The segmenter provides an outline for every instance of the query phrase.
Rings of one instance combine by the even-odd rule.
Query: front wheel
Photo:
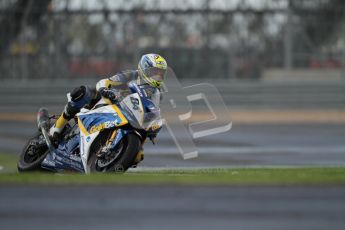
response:
[[[97,152],[100,151],[101,145],[98,150],[94,151],[89,159],[88,163],[92,172],[113,172],[122,173],[126,171],[130,167],[134,164],[137,155],[141,147],[141,140],[136,134],[130,133],[124,137],[110,153],[104,156],[97,157]]]
[[[44,159],[48,153],[49,151],[43,136],[41,132],[37,132],[33,137],[29,139],[29,140],[23,149],[22,153],[20,155],[19,160],[17,164],[18,171],[21,172],[40,170],[41,170],[41,164]]]

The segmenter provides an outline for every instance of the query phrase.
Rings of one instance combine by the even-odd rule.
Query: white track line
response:
[[[345,146],[323,147],[325,146],[319,147],[314,147],[302,146],[298,147],[282,146],[278,146],[276,147],[272,146],[270,147],[203,147],[197,148],[198,152],[202,154],[262,154],[267,153],[286,154],[293,153],[316,154],[327,154],[334,153],[345,154]],[[145,154],[152,155],[170,155],[179,154],[177,147],[166,147],[154,148],[150,147],[145,149]]]
[[[266,169],[264,168],[270,169],[279,168],[283,169],[296,168],[319,168],[320,166],[327,167],[339,167],[339,165],[326,165],[328,166],[320,165],[251,165],[245,166],[241,165],[237,166],[228,166],[221,165],[217,166],[207,166],[203,167],[193,166],[168,167],[155,167],[141,166],[137,168],[130,168],[127,173],[146,172],[156,172],[165,171],[194,170],[204,170],[206,173],[208,169],[209,170],[213,172],[219,170],[220,172],[223,170],[234,169],[234,170],[238,169],[249,168],[257,168]]]

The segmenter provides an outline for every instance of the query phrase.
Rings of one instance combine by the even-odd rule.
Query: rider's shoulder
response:
[[[114,75],[110,77],[109,76],[109,80],[114,81],[123,82],[127,82],[136,79],[138,76],[138,71],[136,70],[127,70],[119,72]]]

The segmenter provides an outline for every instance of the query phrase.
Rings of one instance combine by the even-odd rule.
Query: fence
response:
[[[219,81],[213,82],[219,91],[225,103],[231,109],[328,109],[345,110],[345,82],[306,82],[302,83],[288,82],[229,82]],[[0,86],[0,113],[23,112],[30,112],[35,113],[39,108],[44,106],[56,113],[60,113],[67,100],[66,93],[70,91],[76,86],[82,84],[95,85],[97,79],[69,80],[68,79],[57,82],[30,81],[26,83],[19,83],[11,82]],[[200,81],[189,81],[182,84],[187,86],[192,85]],[[185,101],[175,101],[179,105],[184,105]],[[193,104],[193,109],[198,109],[199,104]],[[203,112],[206,107],[202,104]],[[214,95],[206,95],[206,97],[211,97]],[[217,106],[217,104],[212,104],[212,106]]]
[[[180,78],[259,78],[263,69],[272,68],[344,68],[345,52],[345,2],[341,0],[272,0],[250,1],[241,0],[233,1],[208,0],[202,1],[175,1],[151,0],[111,1],[45,0],[35,1],[3,0],[0,4],[0,33],[2,40],[0,47],[0,66],[1,78],[21,79],[44,78],[84,78],[109,75],[122,69],[135,68],[141,54],[148,52],[159,52],[166,56],[170,64]]]

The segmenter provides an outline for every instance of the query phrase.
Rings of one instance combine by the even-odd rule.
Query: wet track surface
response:
[[[13,186],[0,185],[0,230],[15,229],[138,229],[148,230],[157,229],[186,229],[190,230],[209,229],[231,229],[242,230],[262,229],[266,230],[287,229],[311,229],[315,230],[334,229],[345,229],[345,186],[330,187],[282,186],[112,186]],[[234,124],[232,129],[227,133],[201,138],[195,141],[199,154],[197,159],[183,160],[166,129],[162,130],[155,146],[148,142],[145,147],[145,159],[140,169],[187,167],[242,167],[341,166],[345,166],[345,124]],[[0,124],[0,148],[2,152],[19,153],[26,140],[37,128],[33,122],[1,122]]]
[[[326,187],[294,186],[115,186],[11,186],[0,184],[0,230],[30,229],[80,229],[84,230],[105,229],[141,229],[145,230],[162,229],[214,230],[223,229],[248,230],[306,229],[319,230],[345,230],[345,186]],[[345,166],[345,124],[344,119],[339,124],[313,123],[309,116],[303,113],[303,119],[309,124],[246,124],[234,122],[230,132],[202,138],[195,141],[199,155],[197,159],[183,160],[166,129],[162,130],[155,146],[148,142],[145,146],[145,160],[141,164],[141,169],[187,167],[269,167],[322,166]],[[345,100],[345,81],[327,82],[261,82],[232,82],[225,81],[215,82],[211,78],[211,83],[216,85],[227,106],[245,110],[250,121],[259,115],[246,109],[273,110],[281,112],[281,109],[344,110]],[[51,79],[40,79],[27,82],[14,81],[0,85],[0,112],[11,113],[36,113],[38,107],[47,106],[51,110],[60,113],[66,101],[66,93],[74,87],[86,83],[88,79],[76,80],[72,79],[64,80],[60,78],[52,83]],[[6,121],[0,120],[0,152],[19,154],[25,142],[36,130],[36,124],[32,122]],[[200,82],[200,78],[187,82],[183,82],[182,86],[190,86]],[[275,115],[261,119],[271,121],[276,119]],[[89,79],[87,84],[94,85],[97,79]],[[290,120],[289,115],[285,115],[283,121]],[[183,99],[176,104],[187,101]]]
[[[141,166],[144,167],[212,167],[223,166],[227,167],[256,166],[345,166],[345,124],[238,124],[234,123],[231,130],[229,132],[196,139],[195,142],[199,154],[198,158],[187,160],[183,159],[167,130],[163,128],[156,141],[156,145],[152,145],[148,140],[145,146],[145,159]],[[19,153],[28,137],[34,133],[37,129],[35,124],[31,122],[8,122],[0,121],[0,150],[3,152]]]
[[[263,229],[267,230],[284,229],[312,229],[316,230],[333,229],[345,229],[345,187],[289,187],[251,186],[247,187],[237,186],[230,187],[216,186],[123,186],[119,187],[103,186],[94,187],[90,186],[11,186],[0,188],[0,229],[4,230],[11,229],[139,229],[147,230],[156,229],[186,229],[190,230],[209,229]]]

